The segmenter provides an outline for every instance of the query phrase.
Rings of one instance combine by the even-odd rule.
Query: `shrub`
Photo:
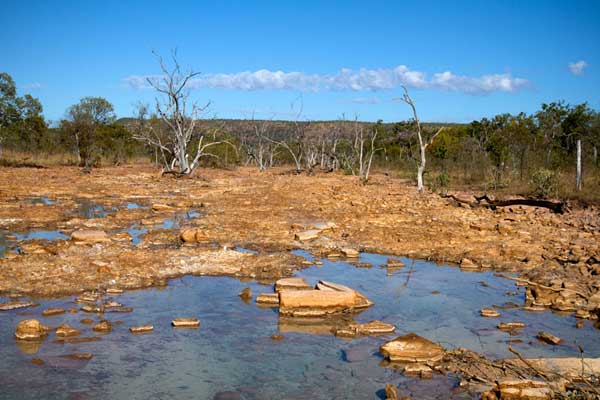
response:
[[[557,172],[543,168],[542,168],[535,171],[532,175],[531,180],[532,192],[533,196],[541,198],[546,198],[555,197],[558,195],[559,181],[559,175]]]

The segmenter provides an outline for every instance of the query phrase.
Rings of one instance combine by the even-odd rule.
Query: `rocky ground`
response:
[[[221,170],[200,170],[196,178],[161,177],[157,169],[143,165],[95,169],[88,175],[76,168],[58,167],[44,169],[0,168],[0,232],[8,246],[0,263],[0,296],[55,297],[87,291],[131,289],[167,284],[167,279],[185,274],[234,276],[239,278],[271,281],[293,275],[294,271],[307,265],[305,260],[290,253],[292,249],[302,248],[319,257],[357,257],[359,250],[453,264],[465,270],[492,269],[500,273],[517,272],[508,277],[527,287],[526,308],[548,308],[567,313],[576,313],[578,318],[597,319],[600,312],[600,214],[597,208],[572,205],[566,214],[556,214],[544,208],[518,206],[492,209],[475,207],[430,193],[418,194],[411,183],[376,173],[367,185],[360,184],[356,178],[339,174],[296,175],[282,168],[259,174],[255,169]],[[443,369],[480,382],[494,382],[498,377],[523,379],[521,370],[487,360],[474,353],[446,353]],[[18,306],[16,300],[0,305],[6,309]],[[454,193],[455,198],[469,198],[473,193]],[[509,385],[507,391],[518,390]]]

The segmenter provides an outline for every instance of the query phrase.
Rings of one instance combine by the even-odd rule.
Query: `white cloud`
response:
[[[351,100],[352,103],[363,104],[379,104],[381,101],[378,97],[374,96],[372,97],[358,97]]]
[[[506,74],[485,75],[477,77],[462,76],[456,75],[449,71],[434,74],[432,78],[428,79],[425,73],[413,70],[403,64],[394,68],[372,69],[362,68],[358,70],[342,69],[334,74],[308,74],[301,72],[272,71],[264,69],[252,72],[205,74],[189,82],[190,88],[203,88],[241,90],[247,91],[266,90],[321,91],[370,91],[374,92],[395,89],[401,86],[412,88],[445,90],[462,92],[469,94],[488,94],[494,92],[515,92],[524,88],[529,85],[529,81]],[[125,78],[125,82],[132,88],[145,89],[149,87],[146,79],[157,80],[161,77],[155,75],[141,76],[136,75]]]
[[[574,63],[569,63],[568,67],[571,73],[575,75],[582,75],[585,69],[588,65],[586,61],[582,60],[581,60]]]
[[[39,90],[43,88],[43,86],[41,83],[35,82],[34,83],[28,84],[21,86],[21,89],[24,90]]]

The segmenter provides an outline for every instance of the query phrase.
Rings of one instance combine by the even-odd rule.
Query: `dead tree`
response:
[[[190,175],[198,166],[203,157],[218,157],[206,150],[209,148],[224,143],[231,144],[224,140],[216,140],[215,131],[211,138],[203,132],[198,132],[196,125],[202,113],[206,111],[210,102],[201,108],[196,102],[190,102],[189,82],[200,73],[190,70],[186,72],[182,70],[177,60],[176,51],[172,51],[173,68],[169,69],[162,58],[155,53],[163,75],[155,78],[147,78],[147,83],[161,96],[155,99],[156,114],[167,127],[168,137],[167,141],[158,140],[154,132],[146,131],[140,131],[135,138],[159,149],[163,155],[172,154],[172,161],[165,165],[166,172],[176,172],[181,175]]]
[[[444,127],[440,128],[436,133],[429,138],[426,142],[423,137],[421,126],[417,113],[415,105],[413,101],[409,95],[407,89],[403,86],[404,93],[401,100],[408,104],[412,108],[417,133],[420,152],[420,162],[417,169],[417,188],[420,193],[424,190],[423,179],[423,175],[425,170],[426,164],[426,151],[428,147],[439,134],[443,131]]]

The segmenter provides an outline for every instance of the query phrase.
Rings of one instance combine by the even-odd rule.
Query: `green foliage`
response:
[[[532,195],[536,197],[543,198],[549,198],[556,197],[558,194],[560,179],[560,175],[556,172],[545,168],[541,168],[532,173],[531,179]]]

